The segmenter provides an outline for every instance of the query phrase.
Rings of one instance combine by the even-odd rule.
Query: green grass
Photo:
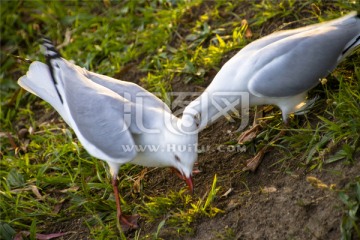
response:
[[[172,228],[180,235],[192,233],[191,223],[196,219],[202,216],[211,217],[215,216],[223,211],[213,206],[212,205],[216,197],[217,192],[219,191],[219,187],[216,186],[217,178],[215,174],[210,190],[205,197],[197,199],[185,194],[185,191],[175,192],[170,192],[166,197],[148,197],[147,201],[140,211],[141,216],[144,216],[150,222],[155,222],[163,216],[167,216],[164,220],[160,222],[159,226],[166,224],[168,228]]]
[[[1,14],[1,53],[0,78],[1,118],[0,207],[1,213],[0,238],[9,239],[18,231],[29,231],[33,237],[37,233],[60,230],[53,227],[54,223],[62,223],[71,231],[70,223],[75,219],[81,219],[83,228],[88,230],[92,239],[116,238],[120,235],[116,225],[116,211],[106,163],[92,157],[84,150],[71,130],[53,114],[54,110],[36,97],[19,89],[15,81],[28,70],[29,61],[44,60],[40,53],[38,40],[41,34],[47,35],[58,45],[62,44],[61,53],[65,58],[73,60],[79,65],[99,73],[117,77],[133,64],[140,79],[134,79],[151,91],[157,92],[169,104],[171,100],[167,93],[172,90],[172,81],[181,81],[185,84],[202,84],[212,71],[217,71],[221,68],[222,60],[228,53],[233,53],[255,39],[273,31],[288,26],[274,23],[293,21],[291,27],[301,26],[339,16],[339,10],[346,12],[360,7],[358,3],[318,1],[280,1],[279,5],[267,0],[257,3],[237,1],[214,1],[204,5],[202,0],[190,1],[176,1],[144,0],[115,2],[103,0],[86,2],[74,1],[2,1],[0,6]],[[346,164],[353,164],[355,154],[359,152],[360,112],[360,58],[358,52],[344,62],[328,78],[328,83],[313,90],[311,95],[322,94],[314,108],[304,117],[294,117],[287,135],[273,144],[283,157],[274,166],[280,169],[287,169],[291,159],[299,159],[300,165],[308,170],[321,169],[323,165],[342,160]],[[139,176],[142,168],[125,164],[119,173],[124,212],[137,212],[147,222],[159,226],[152,232],[137,232],[129,236],[135,238],[158,239],[163,229],[171,229],[178,236],[191,235],[194,222],[199,218],[211,218],[222,211],[216,207],[217,183],[216,176],[205,198],[192,197],[182,190],[175,192],[170,190],[164,195],[148,195],[141,192],[139,196],[131,192],[135,178]],[[350,239],[351,234],[359,234],[355,224],[359,217],[358,178],[348,183],[338,197],[344,202],[341,230],[344,239]],[[259,137],[259,147],[267,143],[283,127],[280,116],[276,115]],[[244,37],[246,29],[240,22],[246,17],[253,35],[252,39]],[[31,128],[30,134],[25,139],[17,134],[22,130]],[[15,144],[15,148],[5,133],[10,133]],[[244,8],[239,15],[232,12],[239,8]],[[66,39],[66,34],[72,38],[69,43]],[[231,228],[226,234],[233,237]]]
[[[360,236],[360,229],[359,224],[360,218],[359,214],[360,200],[360,179],[357,179],[357,183],[350,183],[345,190],[339,193],[339,197],[343,203],[345,207],[344,208],[344,212],[343,217],[341,223],[341,227],[342,239],[346,240],[348,239],[352,239],[352,236]]]
[[[284,154],[291,154],[283,159],[292,158],[301,158],[306,165],[311,169],[321,169],[322,165],[332,163],[341,160],[345,160],[350,164],[354,159],[355,154],[359,151],[359,134],[353,134],[360,132],[359,111],[360,84],[359,83],[360,77],[358,69],[355,63],[360,61],[359,56],[353,56],[354,66],[355,71],[351,74],[346,70],[338,69],[333,73],[339,76],[336,81],[333,76],[328,77],[328,82],[323,86],[316,87],[326,95],[318,100],[313,111],[320,111],[311,117],[316,119],[306,119],[306,121],[298,122],[299,116],[291,123],[294,128],[286,129],[290,134],[282,138],[284,143],[290,147]],[[275,121],[271,124],[277,124],[272,129],[279,130],[282,124]],[[331,82],[338,81],[338,87],[327,86]],[[321,106],[326,106],[326,110],[321,109]],[[343,77],[347,74],[347,80]]]

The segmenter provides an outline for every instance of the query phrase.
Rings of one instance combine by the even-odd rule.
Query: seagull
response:
[[[52,105],[65,121],[74,131],[78,139],[90,155],[107,162],[112,178],[112,183],[117,209],[117,216],[121,224],[125,229],[138,228],[137,220],[138,216],[126,216],[122,214],[118,189],[118,182],[117,178],[119,169],[122,164],[130,163],[148,167],[171,167],[187,184],[191,192],[193,191],[192,172],[193,166],[197,158],[197,133],[193,131],[192,121],[175,117],[168,106],[154,95],[134,83],[117,80],[100,74],[94,73],[75,65],[61,57],[50,40],[45,38],[42,45],[45,55],[47,64],[36,61],[31,64],[26,75],[19,78],[18,83],[24,89],[36,95]]]
[[[279,31],[257,40],[249,44],[241,50],[227,62],[223,66],[209,85],[200,96],[190,103],[183,112],[187,117],[192,116],[193,120],[198,126],[199,131],[213,123],[221,117],[230,113],[247,109],[252,106],[263,105],[276,105],[281,109],[283,121],[286,123],[289,114],[306,110],[312,101],[306,102],[307,92],[319,84],[321,80],[334,70],[339,63],[360,45],[360,14],[355,12],[351,13],[335,20],[290,30]]]

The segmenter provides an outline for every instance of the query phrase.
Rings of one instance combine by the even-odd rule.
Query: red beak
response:
[[[194,191],[193,186],[193,181],[191,176],[187,178],[180,173],[179,170],[178,170],[175,168],[171,167],[172,171],[175,172],[178,177],[186,182],[187,185],[191,194],[193,194]]]
[[[191,194],[195,193],[194,192],[193,185],[193,181],[191,175],[189,178],[185,178],[185,181],[188,187]]]

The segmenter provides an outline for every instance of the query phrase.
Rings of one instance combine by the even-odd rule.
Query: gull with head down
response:
[[[151,93],[133,83],[118,80],[88,71],[63,59],[49,40],[44,39],[43,48],[44,46],[47,63],[35,62],[31,63],[28,73],[18,80],[18,84],[26,90],[38,96],[52,105],[66,122],[73,130],[84,147],[91,155],[108,163],[112,177],[112,183],[116,201],[118,218],[123,226],[127,228],[137,228],[137,216],[126,216],[122,214],[117,184],[118,170],[122,164],[131,163],[151,167],[172,167],[186,182],[191,192],[193,191],[192,174],[193,165],[197,159],[197,135],[191,121],[182,120],[173,115],[167,105]]]
[[[188,118],[192,117],[198,126],[199,131],[235,109],[241,109],[245,107],[260,105],[276,105],[281,109],[283,119],[286,123],[289,114],[302,111],[307,107],[306,100],[307,92],[319,84],[321,79],[327,76],[341,61],[358,47],[360,43],[360,13],[353,12],[338,19],[295,29],[276,32],[253,42],[246,46],[227,62],[221,69],[210,84],[201,95],[186,107],[183,114]]]

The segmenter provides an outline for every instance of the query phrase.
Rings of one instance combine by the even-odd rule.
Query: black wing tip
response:
[[[44,54],[47,59],[51,59],[63,57],[61,55],[55,47],[51,39],[46,36],[42,36],[41,43],[41,44],[44,48]]]
[[[356,14],[355,16],[356,18],[360,18],[360,10],[355,10]]]
[[[61,103],[64,104],[63,99],[58,89],[56,79],[54,75],[54,71],[51,59],[61,58],[61,54],[57,51],[50,38],[46,37],[47,36],[42,36],[41,42],[42,41],[41,45],[44,49],[43,50],[46,60],[46,62],[49,68],[50,74]]]

